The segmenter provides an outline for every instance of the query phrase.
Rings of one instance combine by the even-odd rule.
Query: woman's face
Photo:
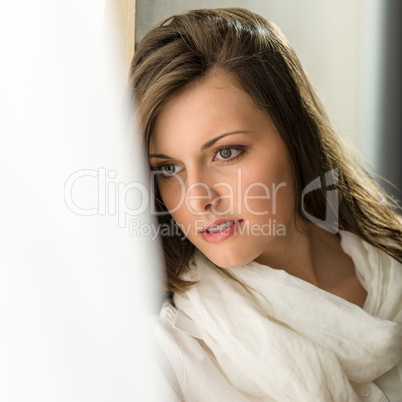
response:
[[[220,72],[211,75],[167,103],[157,119],[154,136],[150,149],[150,162],[156,177],[163,202],[190,241],[215,264],[223,268],[239,266],[254,260],[262,262],[283,243],[293,226],[294,195],[289,154],[276,128],[266,113],[257,107],[250,96],[236,85],[228,75]]]

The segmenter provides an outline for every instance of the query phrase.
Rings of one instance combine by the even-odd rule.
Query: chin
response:
[[[212,261],[214,264],[223,269],[229,269],[242,266],[247,264],[253,260],[252,258],[247,258],[247,256],[239,256],[233,255],[233,252],[229,255],[210,256],[207,254],[205,254],[210,261]]]

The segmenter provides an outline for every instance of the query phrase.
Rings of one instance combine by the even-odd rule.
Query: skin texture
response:
[[[167,102],[157,120],[150,150],[150,162],[153,170],[158,172],[157,179],[163,201],[177,223],[181,225],[189,240],[216,265],[223,268],[231,268],[255,261],[287,272],[359,305],[364,304],[365,292],[357,279],[352,261],[341,249],[339,239],[316,226],[305,222],[295,215],[291,162],[288,152],[276,128],[267,114],[257,107],[250,96],[239,87],[234,80],[223,72],[214,72],[184,92]],[[226,223],[234,225],[209,235],[204,228]]]

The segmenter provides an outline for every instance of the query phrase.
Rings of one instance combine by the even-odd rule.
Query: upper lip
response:
[[[214,228],[222,224],[222,223],[231,222],[237,222],[241,220],[242,219],[218,219],[220,220],[215,220],[215,221],[209,224],[205,224],[203,227],[202,232],[204,232],[206,231],[210,228]]]

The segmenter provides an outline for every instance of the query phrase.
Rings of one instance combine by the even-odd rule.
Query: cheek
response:
[[[272,204],[275,204],[275,199],[276,195],[275,192],[277,185],[274,177],[268,177],[266,168],[259,172],[252,172],[252,174],[243,174],[241,190],[237,195],[237,197],[241,197],[241,203],[244,207],[245,211],[251,214],[256,213],[254,214],[260,215],[264,213],[264,215],[271,213],[272,208]]]
[[[170,181],[166,181],[162,179],[158,179],[158,184],[159,192],[163,202],[168,210],[177,210],[184,202],[184,198],[179,183],[172,183],[171,181],[176,179],[172,178],[168,180]]]
[[[242,179],[242,203],[248,213],[260,216],[289,214],[289,209],[293,210],[294,202],[294,196],[293,185],[289,169],[280,160],[275,164],[271,163],[261,167],[258,171],[243,175]]]

